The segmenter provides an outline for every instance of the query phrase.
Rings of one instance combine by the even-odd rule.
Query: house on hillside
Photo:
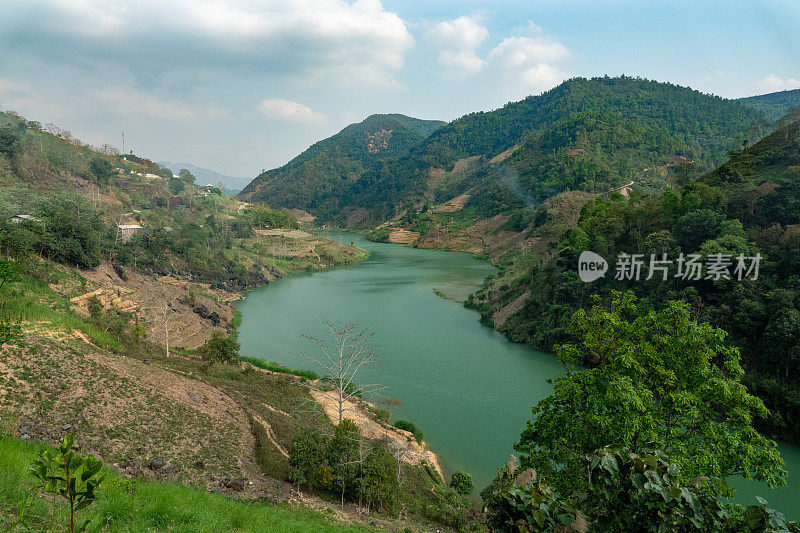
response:
[[[138,224],[119,224],[118,227],[119,234],[123,242],[124,241],[128,241],[131,237],[137,233],[142,230],[142,226]]]
[[[30,215],[24,214],[18,214],[10,217],[11,223],[20,223],[26,221],[40,224],[41,220]]]

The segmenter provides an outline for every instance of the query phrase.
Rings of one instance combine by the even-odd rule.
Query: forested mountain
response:
[[[411,205],[442,202],[471,189],[471,203],[484,217],[539,202],[563,190],[602,191],[634,181],[634,188],[663,190],[668,167],[687,162],[693,172],[706,171],[721,163],[727,151],[740,145],[744,139],[756,139],[770,130],[766,115],[760,110],[677,85],[627,77],[574,78],[543,94],[512,103],[494,111],[469,114],[439,128],[423,139],[407,134],[410,142],[394,142],[372,155],[364,145],[382,129],[393,129],[381,122],[390,118],[377,115],[313,146],[287,165],[258,177],[242,194],[248,198],[281,206],[305,208],[325,220],[337,218],[336,222],[384,221]],[[342,217],[343,213],[361,211],[360,219]]]
[[[739,99],[740,102],[748,106],[761,111],[767,115],[769,119],[776,120],[784,116],[790,108],[800,105],[800,89],[789,90],[743,98]]]
[[[794,120],[753,146],[731,152],[730,161],[683,188],[669,189],[660,199],[644,199],[635,194],[628,199],[619,194],[592,200],[584,206],[577,227],[568,231],[554,244],[550,256],[524,259],[492,281],[470,302],[491,322],[495,311],[518,299],[522,302],[499,329],[514,339],[549,350],[571,338],[567,326],[576,309],[589,307],[598,294],[602,302],[610,301],[613,290],[632,290],[640,299],[640,307],[644,312],[664,306],[669,300],[689,301],[695,318],[726,329],[730,334],[727,342],[742,349],[748,387],[763,398],[773,415],[762,428],[797,443],[800,438],[800,394],[796,385],[800,370],[800,284],[797,273],[800,269],[800,121]],[[697,254],[705,262],[717,254],[729,260],[730,279],[705,278],[686,280],[677,275],[679,254]],[[582,282],[577,273],[578,256],[585,251],[592,251],[606,258],[611,266],[605,277],[591,283]],[[615,279],[615,261],[622,254],[644,254],[640,279]],[[741,280],[733,273],[740,255],[747,257],[761,256],[758,274]],[[665,280],[660,272],[646,281],[651,254],[666,254],[672,260]]]
[[[330,218],[348,204],[347,199],[360,193],[364,175],[392,161],[398,160],[412,148],[422,143],[428,135],[444,123],[439,121],[423,120],[396,114],[383,115],[373,115],[359,123],[350,125],[332,137],[319,141],[284,166],[261,174],[241,192],[240,197],[252,201],[264,201],[276,206],[302,208],[324,218]]]

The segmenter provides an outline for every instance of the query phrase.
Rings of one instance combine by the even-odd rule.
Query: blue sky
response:
[[[262,169],[282,164],[317,140],[373,113],[399,112],[419,117],[449,120],[472,111],[489,109],[549,89],[568,77],[625,74],[669,81],[730,98],[800,87],[800,0],[659,1],[537,0],[508,2],[388,0],[302,0],[291,2],[268,0],[7,0],[0,18],[0,108],[69,129],[86,143],[120,145],[120,133],[125,130],[126,147],[156,160],[186,161],[237,176],[252,177]]]

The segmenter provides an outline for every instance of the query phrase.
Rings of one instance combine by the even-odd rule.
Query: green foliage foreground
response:
[[[663,310],[640,314],[633,293],[616,293],[608,309],[597,305],[588,312],[581,310],[574,314],[571,329],[579,342],[557,347],[556,352],[563,363],[573,366],[585,360],[598,360],[597,367],[569,371],[555,380],[554,393],[533,408],[535,420],[529,423],[515,449],[522,453],[523,467],[532,467],[547,477],[560,492],[569,497],[586,491],[586,480],[581,477],[584,456],[594,450],[610,446],[629,447],[635,454],[645,448],[664,449],[682,470],[684,481],[702,475],[723,478],[737,474],[773,485],[785,483],[786,471],[775,443],[753,429],[753,419],[769,416],[761,400],[751,395],[740,381],[743,375],[738,350],[725,344],[725,331],[690,320],[688,304],[673,301]]]
[[[766,506],[766,502],[746,507],[726,503],[718,497],[723,484],[720,479],[701,476],[682,483],[681,469],[661,450],[644,450],[638,454],[623,448],[603,448],[583,457],[583,472],[581,476],[587,484],[587,491],[574,501],[567,500],[531,468],[517,474],[515,462],[511,461],[499,471],[499,477],[481,494],[488,507],[488,525],[493,531],[568,532],[587,532],[608,533],[626,531],[649,532],[776,532],[788,533],[800,531],[796,523],[788,522],[782,514]]]
[[[286,504],[274,504],[264,501],[246,502],[180,485],[147,481],[142,479],[124,479],[114,472],[103,469],[107,476],[97,495],[96,503],[84,511],[90,522],[89,530],[118,531],[220,531],[306,532],[310,531],[335,533],[369,531],[361,527],[336,525],[323,515],[305,508]],[[65,504],[35,495],[35,478],[28,473],[28,469],[42,450],[42,446],[23,442],[0,434],[0,530],[22,531],[39,530],[54,531],[63,530],[63,524],[68,522],[69,508]]]

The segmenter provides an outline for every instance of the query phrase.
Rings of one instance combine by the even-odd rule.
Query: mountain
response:
[[[263,173],[257,177],[240,193],[240,197],[249,201],[263,201],[275,206],[306,209],[323,218],[329,218],[339,213],[343,207],[352,206],[351,198],[359,196],[362,192],[363,178],[390,162],[397,161],[412,148],[419,145],[444,122],[418,119],[396,114],[371,116],[359,123],[350,125],[331,137],[318,142],[282,167]]]
[[[767,131],[764,111],[676,85],[628,77],[604,78],[574,78],[551,90],[492,111],[469,114],[430,132],[411,130],[391,115],[376,115],[318,143],[286,165],[260,175],[242,192],[243,197],[277,206],[306,209],[325,221],[364,225],[389,219],[412,207],[441,203],[470,191],[468,206],[481,218],[533,205],[564,190],[602,191],[634,181],[642,190],[663,190],[669,169],[683,162],[692,164],[695,172],[710,170],[722,161],[727,151],[740,145],[742,138],[756,138]],[[390,143],[368,150],[369,143],[387,137],[381,130],[393,132]]]
[[[800,266],[800,120],[782,127],[754,145],[731,152],[729,161],[684,187],[667,190],[662,198],[652,199],[614,195],[589,200],[583,207],[576,227],[561,229],[560,235],[551,241],[547,249],[525,253],[503,271],[503,276],[489,281],[468,303],[482,312],[483,320],[515,340],[532,344],[545,351],[570,339],[569,320],[575,311],[592,305],[593,297],[609,303],[615,290],[633,291],[647,309],[659,309],[673,299],[690,302],[696,319],[723,328],[730,334],[726,342],[741,349],[746,385],[763,399],[773,416],[760,422],[762,430],[795,443],[800,442],[800,386],[800,285],[796,276]],[[699,254],[706,265],[716,253],[731,258],[730,279],[706,279],[707,270],[702,271],[703,279],[686,280],[676,277],[679,254]],[[605,277],[589,283],[582,282],[577,273],[578,258],[583,251],[592,251],[609,260],[609,271]],[[643,254],[644,262],[639,280],[615,280],[615,264],[621,254]],[[739,280],[734,271],[740,253],[749,258],[760,254],[758,275]],[[673,260],[665,280],[658,272],[653,279],[646,280],[651,253]],[[531,239],[554,237],[532,231]],[[546,227],[550,214],[549,210],[542,219]]]
[[[159,164],[170,169],[173,173],[177,175],[181,169],[188,169],[197,179],[197,185],[211,184],[216,186],[221,182],[225,189],[234,192],[239,192],[249,183],[250,179],[230,176],[208,169],[196,166],[190,163],[175,163],[162,160]]]
[[[749,107],[762,111],[770,120],[776,120],[784,116],[791,107],[800,106],[800,89],[789,90],[754,96],[738,99],[738,101]]]

